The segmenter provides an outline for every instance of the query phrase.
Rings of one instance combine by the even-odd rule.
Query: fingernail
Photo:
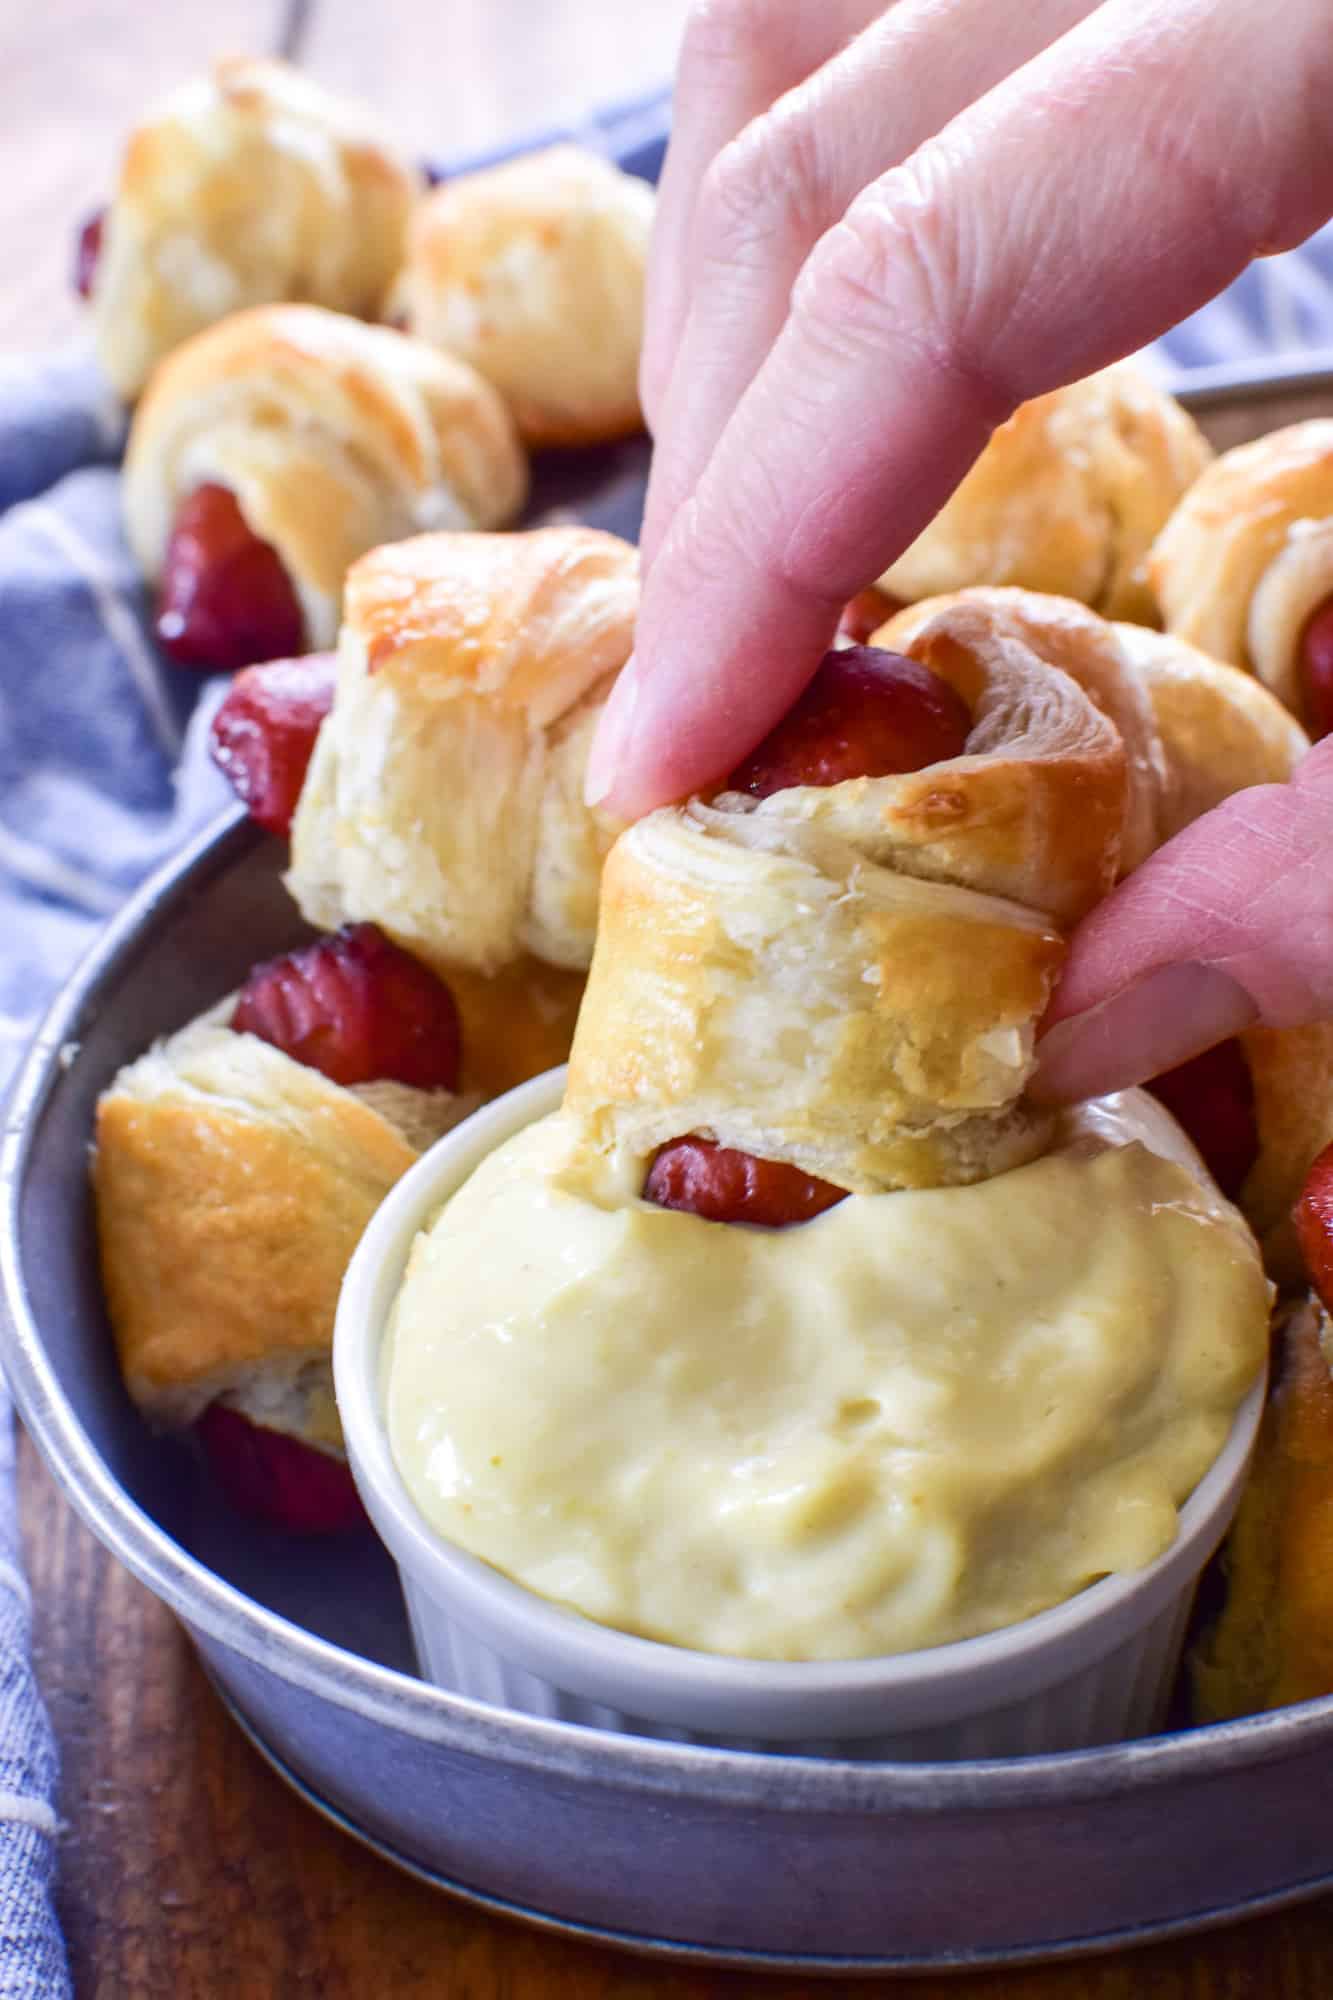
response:
[[[1071,1103],[1142,1083],[1252,1025],[1259,1013],[1254,1001],[1240,984],[1215,966],[1184,964],[1160,968],[1097,1006],[1058,1023],[1043,1036],[1038,1047],[1038,1067],[1029,1088],[1038,1102]]]
[[[598,726],[590,752],[585,775],[584,792],[585,803],[590,809],[603,805],[613,790],[633,737],[635,713],[638,701],[638,678],[635,658],[632,653],[615,682]]]

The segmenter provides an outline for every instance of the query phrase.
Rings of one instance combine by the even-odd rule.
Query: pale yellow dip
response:
[[[1269,1291],[1247,1226],[1205,1178],[1172,1120],[1139,1092],[1071,1113],[1056,1151],[978,1186],[850,1198],[811,1223],[778,1233],[716,1224],[645,1204],[606,1167],[575,1166],[560,1115],[531,1127],[491,1155],[416,1243],[391,1326],[384,1387],[392,1452],[417,1506],[440,1533],[544,1596],[608,1625],[701,1650],[772,1659],[848,1658],[931,1646],[1018,1621],[1108,1573],[1145,1565],[1173,1540],[1178,1509],[1215,1457],[1266,1352]]]

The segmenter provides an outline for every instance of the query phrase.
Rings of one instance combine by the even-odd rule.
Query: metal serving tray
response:
[[[181,1617],[226,1703],[275,1766],[317,1806],[394,1861],[454,1892],[535,1921],[644,1951],[753,1966],[836,1971],[970,1967],[1076,1953],[1178,1932],[1290,1901],[1333,1884],[1333,1699],[1206,1730],[1050,1758],[931,1766],[849,1763],[710,1751],[531,1720],[442,1693],[414,1677],[407,1626],[390,1559],[368,1531],[321,1544],[257,1534],[228,1512],[187,1449],[148,1434],[122,1388],[100,1297],[86,1175],[94,1100],[120,1065],[237,984],[253,959],[288,947],[305,933],[279,883],[284,852],[233,812],[144,888],[111,927],[46,1019],[10,1099],[0,1153],[0,1354],[29,1429],[75,1507],[108,1547]],[[1228,441],[1333,404],[1333,375],[1303,367],[1209,380],[1199,411]],[[541,503],[633,533],[642,486],[642,447],[547,467]]]

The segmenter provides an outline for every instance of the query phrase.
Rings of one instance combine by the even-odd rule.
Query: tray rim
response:
[[[712,1801],[808,1812],[997,1810],[1055,1799],[1063,1803],[1129,1793],[1301,1756],[1315,1743],[1333,1743],[1333,1696],[1274,1712],[1128,1743],[1029,1758],[922,1764],[791,1758],[629,1737],[511,1713],[456,1695],[340,1648],[251,1599],[174,1541],[119,1485],[79,1422],[48,1359],[22,1276],[18,1222],[27,1162],[39,1118],[100,989],[140,950],[147,926],[266,838],[237,806],[227,810],[149,878],[104,931],[48,1012],[14,1083],[0,1138],[0,1356],[22,1416],[61,1488],[98,1538],[189,1626],[317,1696],[398,1730],[463,1752],[575,1777],[662,1791],[689,1790]]]
[[[18,1213],[36,1124],[99,990],[138,952],[147,923],[266,838],[236,805],[222,811],[146,879],[94,941],[43,1017],[4,1101],[0,1145],[0,1359],[22,1418],[62,1491],[100,1541],[186,1624],[306,1691],[397,1731],[472,1755],[576,1778],[664,1793],[686,1789],[708,1801],[798,1812],[1000,1810],[1046,1802],[1071,1803],[1144,1791],[1296,1758],[1333,1739],[1333,1696],[1252,1717],[1089,1750],[1015,1759],[920,1764],[793,1758],[628,1737],[517,1714],[457,1696],[338,1647],[246,1596],[174,1541],[120,1486],[82,1428],[49,1363],[22,1277]],[[1332,348],[1191,370],[1153,362],[1159,378],[1192,410],[1321,389],[1333,395]],[[1323,1880],[1281,1894],[1281,1901],[1318,1893]]]

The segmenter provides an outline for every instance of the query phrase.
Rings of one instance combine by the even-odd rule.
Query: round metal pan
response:
[[[843,1971],[988,1965],[1103,1948],[1210,1923],[1311,1893],[1333,1882],[1333,1700],[1217,1728],[1058,1757],[981,1764],[875,1765],[715,1752],[527,1719],[446,1695],[413,1677],[405,1618],[389,1560],[369,1532],[322,1545],[255,1537],[210,1491],[192,1456],[143,1428],[119,1381],[99,1293],[85,1166],[94,1100],[119,1065],[235,985],[254,958],[290,945],[302,930],[280,885],[281,849],[234,813],[146,886],[111,928],[45,1022],[11,1098],[0,1156],[0,1354],[31,1432],[75,1506],[112,1551],[178,1613],[246,1729],[317,1804],[387,1855],[446,1887],[541,1921],[644,1950],[732,1963]]]

